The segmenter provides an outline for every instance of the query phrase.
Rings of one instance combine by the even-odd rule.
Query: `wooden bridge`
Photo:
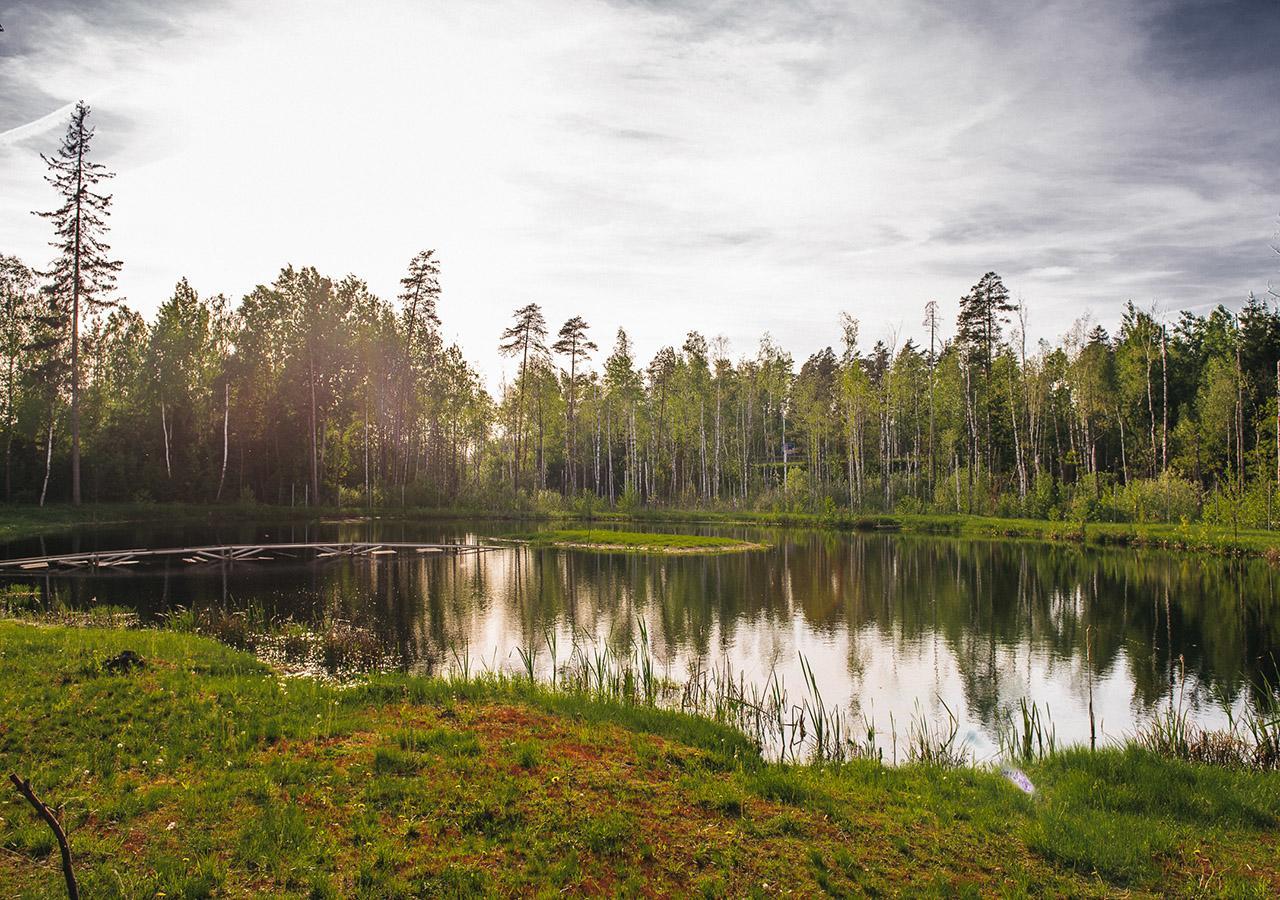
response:
[[[218,545],[182,548],[109,550],[0,560],[0,573],[17,573],[53,570],[62,571],[113,569],[138,565],[150,560],[175,558],[192,565],[268,561],[278,559],[328,559],[342,557],[377,557],[401,554],[427,555],[432,554],[460,555],[481,553],[502,548],[493,546],[455,543],[433,544],[394,542],[300,542],[296,543]]]

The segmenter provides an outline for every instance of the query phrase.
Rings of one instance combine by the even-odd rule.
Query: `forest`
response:
[[[0,407],[4,434],[3,497],[13,503],[173,500],[365,507],[396,506],[555,510],[667,506],[809,512],[950,512],[1088,521],[1204,521],[1270,528],[1277,511],[1277,399],[1280,317],[1274,298],[1245,297],[1238,313],[1221,304],[1204,316],[1185,311],[1171,317],[1124,302],[1115,334],[1084,317],[1056,342],[1028,343],[1026,313],[996,272],[984,273],[961,299],[956,321],[943,321],[936,302],[921,303],[925,340],[860,340],[861,322],[843,314],[800,363],[765,334],[753,353],[732,357],[726,341],[691,331],[645,361],[622,328],[607,342],[579,315],[556,327],[534,301],[519,306],[494,342],[515,368],[494,395],[459,346],[444,343],[439,316],[442,260],[430,249],[409,259],[396,298],[376,297],[361,278],[290,265],[239,299],[204,294],[182,279],[150,320],[113,299],[119,267],[106,243],[111,197],[100,189],[111,173],[90,158],[89,108],[79,105],[59,151],[45,159],[60,206],[49,212],[54,260],[46,267],[0,255]]]

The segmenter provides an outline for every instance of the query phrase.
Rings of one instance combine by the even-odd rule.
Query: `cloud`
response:
[[[1278,268],[1270,243],[1280,202],[1274,175],[1276,67],[1257,63],[1277,18],[1274,3],[1222,4],[1216,15],[1182,2],[987,4],[577,2],[263,4],[244,2],[163,7],[120,2],[0,9],[0,95],[13,98],[0,119],[0,244],[43,263],[44,224],[26,212],[50,202],[35,152],[56,146],[58,109],[84,95],[95,104],[100,158],[118,171],[113,241],[126,266],[120,282],[135,305],[152,310],[184,273],[203,291],[241,294],[288,262],[359,274],[386,297],[415,249],[435,246],[444,260],[444,325],[487,370],[496,370],[495,338],[512,307],[541,301],[551,322],[584,313],[600,338],[624,325],[645,354],[695,328],[748,352],[766,329],[798,358],[835,341],[839,310],[862,317],[868,341],[895,327],[918,338],[923,302],[937,298],[945,316],[980,274],[993,268],[1032,306],[1034,337],[1058,335],[1087,307],[1110,326],[1125,299],[1179,308],[1262,290]]]

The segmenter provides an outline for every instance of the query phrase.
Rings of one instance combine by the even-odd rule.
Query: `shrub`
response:
[[[1158,478],[1146,479],[1135,479],[1115,489],[1108,498],[1112,518],[1117,521],[1150,522],[1177,522],[1184,518],[1191,519],[1197,515],[1199,506],[1199,492],[1195,484],[1167,472]]]

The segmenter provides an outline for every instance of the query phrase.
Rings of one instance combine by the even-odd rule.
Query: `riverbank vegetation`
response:
[[[1141,747],[1056,753],[1024,762],[1036,793],[1029,797],[997,773],[918,762],[896,767],[865,759],[811,766],[768,764],[739,732],[712,721],[565,687],[553,690],[518,677],[472,676],[430,679],[381,674],[342,681],[284,677],[252,657],[199,636],[165,631],[76,628],[0,622],[0,685],[10,709],[0,732],[0,766],[26,775],[67,824],[85,896],[204,896],[219,892],[313,896],[476,895],[544,890],[729,894],[901,892],[940,895],[1037,890],[1070,895],[1227,893],[1268,897],[1280,887],[1273,835],[1280,812],[1280,775],[1169,760]],[[51,835],[14,792],[0,801],[0,893],[55,896],[62,888]],[[113,671],[105,663],[128,648],[142,656],[142,667]]]
[[[591,522],[614,527],[630,524],[654,527],[703,525],[800,528],[990,538],[1012,538],[1076,543],[1082,545],[1148,547],[1232,556],[1260,556],[1280,561],[1280,534],[1266,529],[1239,528],[1202,522],[1152,523],[1077,522],[944,514],[852,514],[845,511],[808,512],[689,508],[642,508],[623,512],[598,505],[586,510],[572,504],[554,502],[514,509],[392,507],[369,509],[275,506],[252,503],[218,505],[144,502],[45,506],[0,505],[0,540],[17,540],[81,527],[163,522],[169,525],[236,522],[381,521],[388,522],[443,521],[451,519],[481,519],[577,526],[573,530],[591,530]],[[646,541],[665,539],[651,533],[632,531]],[[607,534],[602,528],[594,536]]]
[[[444,260],[428,249],[410,259],[394,300],[374,295],[359,276],[327,277],[314,268],[289,266],[239,299],[204,295],[184,278],[149,321],[116,301],[113,278],[122,265],[107,248],[110,197],[77,194],[73,185],[111,177],[92,157],[90,111],[77,105],[61,150],[49,158],[57,258],[43,275],[35,262],[0,256],[0,420],[4,443],[3,497],[12,501],[249,501],[284,506],[527,509],[566,504],[579,512],[697,507],[828,516],[962,514],[1070,522],[1205,523],[1233,529],[1271,528],[1277,521],[1276,361],[1280,356],[1280,312],[1266,299],[1242,296],[1240,308],[1165,315],[1128,304],[1110,309],[1114,334],[1085,316],[1056,342],[1031,340],[1029,305],[990,271],[960,299],[955,322],[944,321],[936,303],[925,303],[919,339],[897,334],[867,342],[860,323],[846,315],[815,339],[802,363],[765,335],[755,349],[735,355],[724,341],[690,331],[644,360],[622,328],[605,351],[581,315],[550,326],[537,303],[524,304],[493,340],[514,367],[495,394],[461,347],[447,344],[439,316]],[[84,221],[88,244],[66,230]]]
[[[538,547],[596,550],[612,552],[662,553],[719,553],[763,549],[765,545],[740,539],[715,536],[626,531],[598,528],[554,529],[503,536],[503,540],[512,540]]]

